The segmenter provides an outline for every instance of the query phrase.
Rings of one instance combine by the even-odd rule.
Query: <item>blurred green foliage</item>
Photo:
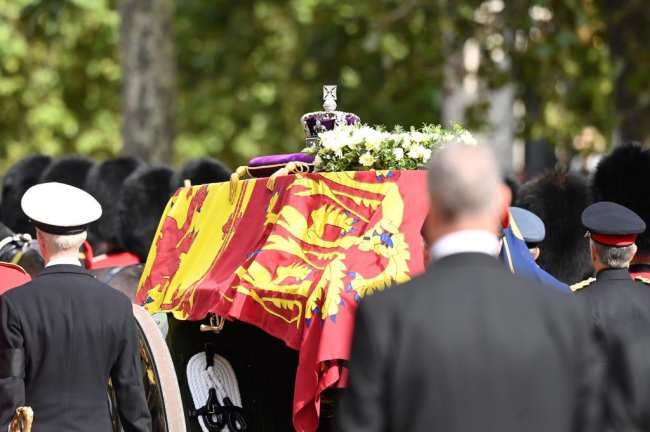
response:
[[[339,83],[339,108],[359,114],[367,123],[406,126],[440,122],[444,88],[443,64],[471,37],[479,42],[483,57],[478,73],[487,85],[496,88],[510,82],[515,85],[520,122],[518,132],[522,139],[548,138],[557,145],[569,147],[574,136],[590,125],[609,138],[626,113],[617,97],[618,78],[627,70],[631,109],[650,110],[650,50],[642,45],[648,41],[648,9],[642,0],[625,1],[612,12],[607,0],[486,0],[177,0],[176,5],[176,44],[179,91],[175,161],[211,154],[236,167],[254,154],[300,150],[304,133],[298,119],[305,112],[320,109],[322,83]],[[116,0],[0,0],[0,171],[23,155],[39,152],[55,155],[76,152],[100,158],[120,153],[120,110],[119,17]],[[481,128],[486,100],[481,100],[468,110],[468,125]],[[638,125],[642,137],[648,138],[650,121]],[[622,26],[630,30],[614,39],[612,30]],[[633,49],[624,50],[626,37]]]
[[[0,167],[4,168],[17,159],[35,152],[56,155],[75,152],[100,157],[117,153],[120,149],[119,124],[120,69],[117,50],[119,18],[116,10],[101,0],[50,1],[2,0],[0,4]]]

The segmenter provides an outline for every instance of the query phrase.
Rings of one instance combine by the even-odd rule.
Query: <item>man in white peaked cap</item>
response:
[[[144,393],[131,301],[122,293],[97,280],[80,265],[78,258],[79,248],[86,238],[87,225],[100,218],[102,211],[98,202],[88,193],[69,185],[51,182],[33,186],[22,196],[21,207],[36,228],[36,234],[46,266],[43,272],[32,281],[0,297],[0,431],[6,429],[17,407],[28,406],[34,410],[34,429],[42,432],[113,431],[107,400],[107,382],[111,379],[117,396],[118,410],[123,428],[127,432],[151,431],[151,420]]]

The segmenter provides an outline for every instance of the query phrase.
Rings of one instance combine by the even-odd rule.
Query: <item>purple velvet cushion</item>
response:
[[[294,162],[313,163],[315,156],[305,153],[293,153],[291,154],[283,154],[262,156],[251,159],[248,163],[248,167],[255,167],[275,165],[282,165],[286,164],[290,162]]]
[[[270,176],[278,170],[282,168],[287,164],[291,162],[300,162],[308,164],[312,164],[315,158],[314,156],[306,153],[293,153],[291,154],[285,154],[262,156],[251,159],[248,164],[249,172],[253,177],[266,177]]]

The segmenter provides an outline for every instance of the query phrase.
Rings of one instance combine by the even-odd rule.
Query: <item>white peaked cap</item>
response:
[[[66,184],[55,182],[48,182],[33,186],[26,191],[21,200],[21,206],[23,211],[36,227],[47,233],[65,235],[77,234],[86,230],[87,225],[99,219],[102,214],[102,209],[100,204],[93,196],[78,188]]]

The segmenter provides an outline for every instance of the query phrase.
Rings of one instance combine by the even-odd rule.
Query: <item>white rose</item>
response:
[[[420,154],[419,147],[417,146],[411,146],[407,154],[409,158],[414,159],[418,159],[420,158]]]
[[[363,127],[357,129],[357,133],[364,139],[369,136],[375,133],[377,131],[371,127],[367,126],[363,126]]]
[[[320,144],[322,148],[326,150],[331,150],[332,136],[330,132],[319,133]]]
[[[368,152],[366,152],[360,156],[359,161],[360,164],[365,167],[370,167],[374,164],[376,160],[374,156]]]
[[[365,140],[365,148],[370,151],[378,151],[381,147],[383,140],[383,133],[373,130],[372,132],[366,135]]]
[[[413,142],[409,136],[405,134],[406,135],[401,136],[400,143],[401,141],[401,146],[405,148],[406,149],[413,149],[416,147],[416,143]]]
[[[401,148],[401,147],[397,147],[393,149],[393,154],[396,160],[399,161],[403,159],[404,155],[404,149]]]
[[[340,136],[334,136],[326,140],[323,144],[323,148],[324,148],[340,156],[341,152],[343,148],[346,144],[345,138],[339,135]]]
[[[348,133],[348,139],[347,143],[348,147],[352,148],[353,149],[357,147],[357,145],[358,145],[364,141],[366,134],[366,133],[363,128],[361,129],[357,129],[353,130]]]
[[[427,137],[424,133],[417,131],[415,131],[410,133],[410,139],[414,142],[419,144],[420,143],[426,141]]]
[[[323,164],[321,163],[323,162],[321,157],[319,156],[321,155],[316,155],[316,156],[313,163],[315,167],[318,167]]]
[[[346,145],[350,147],[351,138],[349,132],[342,130],[334,130],[332,136],[332,140],[336,142],[333,146],[334,151],[340,151]]]
[[[417,159],[428,160],[431,154],[430,150],[421,145],[413,145],[409,151],[408,156],[413,159]]]
[[[466,145],[470,145],[472,146],[477,145],[477,140],[473,137],[471,133],[467,131],[463,131],[458,137],[458,139],[462,144]]]

